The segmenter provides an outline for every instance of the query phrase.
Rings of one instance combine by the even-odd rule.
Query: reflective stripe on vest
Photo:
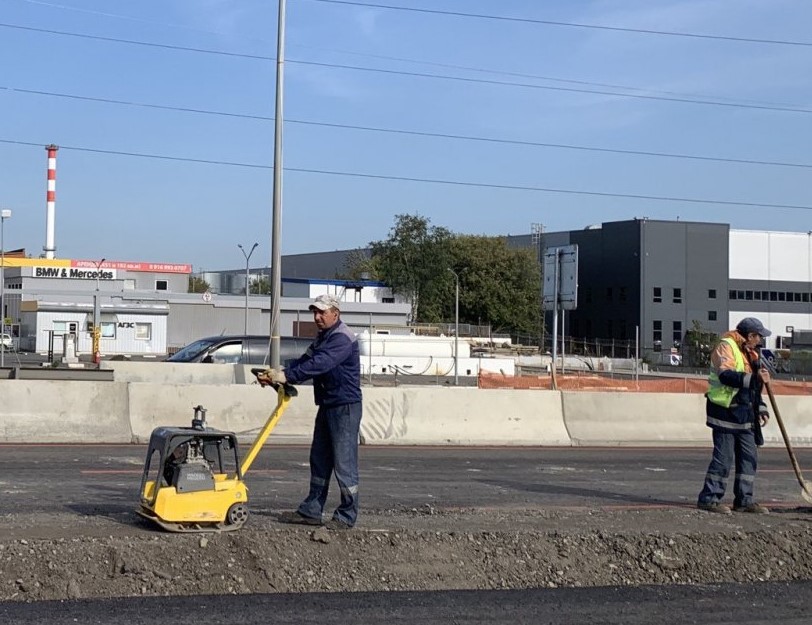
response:
[[[709,376],[709,383],[710,387],[705,397],[713,403],[728,408],[739,389],[722,384],[716,370],[712,369]],[[729,337],[721,339],[730,345],[733,351],[735,360],[735,370],[740,373],[745,373],[745,362],[741,350],[735,340]]]

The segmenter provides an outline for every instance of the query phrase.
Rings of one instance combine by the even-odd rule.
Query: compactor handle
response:
[[[290,397],[294,397],[298,395],[298,391],[292,384],[286,383],[281,385],[284,391],[285,396]],[[254,367],[256,368],[251,368],[251,373],[256,377],[263,373],[268,369],[264,368],[258,368]],[[276,390],[278,390],[280,385],[277,383],[271,383],[271,386]]]

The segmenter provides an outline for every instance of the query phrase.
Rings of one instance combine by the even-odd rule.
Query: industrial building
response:
[[[208,292],[187,293],[191,265],[184,264],[10,257],[5,258],[4,314],[16,349],[29,352],[61,354],[67,341],[72,341],[77,353],[91,353],[95,306],[98,301],[102,356],[119,354],[163,356],[190,342],[206,336],[222,334],[270,334],[270,303],[268,295],[232,295]],[[347,303],[341,309],[344,321],[361,331],[376,327],[405,325],[410,306],[392,302],[389,290],[375,282],[308,281],[283,279],[283,296],[280,303],[280,333],[285,336],[314,336],[316,331],[308,305],[317,294],[331,292]]]

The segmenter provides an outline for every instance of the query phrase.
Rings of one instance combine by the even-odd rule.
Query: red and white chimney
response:
[[[52,144],[45,147],[48,154],[46,217],[46,237],[44,249],[46,259],[54,259],[55,249],[55,199],[56,177],[56,159],[58,146]]]

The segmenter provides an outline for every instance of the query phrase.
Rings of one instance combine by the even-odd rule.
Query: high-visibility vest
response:
[[[721,383],[717,370],[713,367],[708,378],[710,387],[705,396],[713,403],[729,409],[733,399],[740,389],[727,386]],[[744,357],[739,346],[733,338],[727,337],[722,340],[730,345],[733,351],[735,360],[735,370],[740,373],[745,373],[745,364]]]

